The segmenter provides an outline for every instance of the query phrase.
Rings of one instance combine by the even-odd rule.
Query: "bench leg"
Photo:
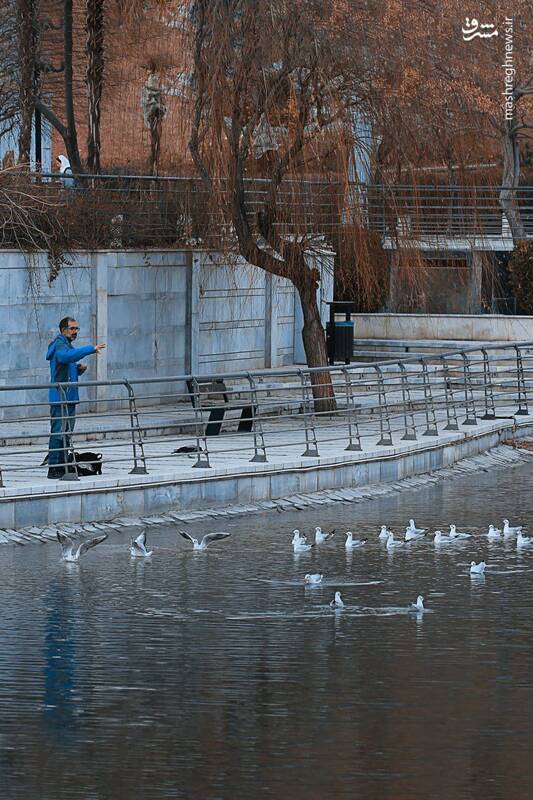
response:
[[[216,436],[220,434],[222,423],[225,413],[225,409],[216,407],[211,410],[205,433],[206,436]]]
[[[238,432],[251,432],[253,427],[253,410],[252,406],[242,408],[241,416],[238,427]]]

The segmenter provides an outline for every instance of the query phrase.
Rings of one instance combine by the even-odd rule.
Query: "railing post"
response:
[[[524,373],[522,354],[518,345],[513,345],[516,352],[517,391],[517,395],[518,409],[515,413],[515,415],[529,415],[528,406],[527,394]]]
[[[473,426],[477,425],[475,410],[475,405],[473,393],[472,382],[469,359],[465,353],[461,351],[461,355],[463,362],[463,373],[464,383],[465,405],[465,412],[466,416],[465,421],[461,424],[468,426]]]
[[[378,390],[379,415],[380,431],[380,439],[377,443],[377,445],[390,446],[393,444],[390,424],[390,420],[388,414],[388,409],[385,390],[383,373],[380,367],[376,365],[372,365],[377,374]]]
[[[64,473],[59,479],[61,481],[79,481],[76,465],[74,450],[72,446],[71,433],[69,429],[69,423],[68,402],[66,392],[63,385],[59,383],[58,387],[61,400],[60,405],[61,434],[62,446],[65,461],[63,465]],[[72,461],[69,460],[69,454],[71,454]]]
[[[484,420],[492,420],[496,419],[496,415],[493,390],[493,383],[489,357],[485,348],[481,348],[483,360],[484,399],[485,412],[481,419]]]
[[[405,365],[401,362],[397,362],[400,369],[401,380],[402,398],[404,406],[404,427],[405,433],[402,437],[402,441],[417,440],[413,409],[410,393],[410,389]]]
[[[197,460],[192,468],[211,468],[205,428],[205,426],[202,433],[202,426],[203,424],[201,412],[201,394],[198,383],[194,375],[191,379],[193,391],[193,405],[195,420],[195,428],[196,448]],[[204,445],[203,452],[200,442],[202,438]]]
[[[425,436],[438,436],[438,430],[435,410],[431,384],[429,377],[428,367],[425,359],[421,359],[420,363],[422,367],[423,391],[424,395],[424,406],[426,422],[426,429],[422,435]]]
[[[130,423],[130,427],[133,455],[134,465],[129,474],[148,474],[146,463],[142,433],[139,422],[135,395],[132,387],[128,380],[124,379],[124,384],[127,390],[128,396]],[[139,450],[140,456],[137,455]]]
[[[318,446],[315,427],[314,404],[311,388],[306,376],[300,368],[298,371],[300,377],[302,396],[302,410],[304,418],[305,436],[306,450],[302,453],[302,457],[319,457]]]
[[[247,372],[247,378],[250,384],[251,405],[252,413],[252,426],[254,442],[254,455],[249,462],[258,462],[263,463],[267,462],[266,450],[260,414],[257,417],[257,410],[259,407],[259,403],[256,384],[254,379],[250,372]]]
[[[347,405],[348,427],[349,443],[345,450],[348,451],[361,451],[362,449],[358,424],[356,414],[352,383],[349,371],[346,367],[341,368],[345,378],[346,399]]]
[[[443,366],[443,375],[447,423],[443,430],[449,431],[453,430],[455,431],[459,430],[459,426],[458,422],[457,413],[453,396],[453,391],[451,387],[451,379],[449,367],[444,356],[439,356]]]

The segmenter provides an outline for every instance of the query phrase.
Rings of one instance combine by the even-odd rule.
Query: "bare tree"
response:
[[[100,170],[100,132],[101,102],[104,79],[105,54],[104,50],[105,12],[105,0],[86,0],[86,22],[87,40],[86,44],[87,60],[86,78],[87,82],[88,110],[87,155],[87,167],[90,172],[97,174]]]

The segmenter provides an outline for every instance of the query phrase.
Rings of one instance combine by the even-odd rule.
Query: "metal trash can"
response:
[[[349,363],[353,355],[354,321],[335,321],[334,323],[328,322],[326,327],[326,331],[328,348],[328,354],[331,360]]]

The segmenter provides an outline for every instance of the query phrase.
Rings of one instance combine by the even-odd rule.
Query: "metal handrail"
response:
[[[476,425],[478,420],[490,420],[530,414],[528,404],[533,378],[533,342],[483,344],[434,353],[409,355],[387,360],[327,367],[297,367],[203,375],[175,375],[162,377],[83,381],[83,387],[111,387],[122,389],[112,400],[80,400],[79,408],[90,402],[97,408],[85,415],[82,432],[68,429],[67,389],[78,383],[45,383],[1,385],[0,398],[7,401],[0,409],[0,478],[39,468],[37,463],[28,467],[26,455],[39,453],[39,442],[49,435],[46,426],[51,417],[40,411],[28,432],[17,431],[22,416],[10,414],[19,409],[34,410],[48,404],[39,394],[50,388],[58,389],[65,408],[55,419],[61,421],[61,464],[70,474],[65,479],[77,479],[76,468],[69,453],[78,437],[106,436],[102,446],[110,464],[131,464],[131,474],[148,474],[150,466],[169,456],[165,444],[182,443],[184,437],[196,443],[186,448],[197,459],[189,467],[206,470],[217,466],[216,461],[230,454],[257,463],[270,461],[275,453],[294,446],[300,457],[316,459],[324,455],[324,446],[344,440],[346,450],[360,451],[369,446],[393,446],[396,435],[404,441],[417,441],[417,434],[436,438],[446,431],[458,431],[461,425]],[[239,403],[233,410],[249,407],[248,423],[228,439],[207,435],[207,415],[214,411],[226,413],[225,395],[236,391],[250,399]],[[142,406],[158,397],[151,387],[164,384],[187,385],[193,386],[195,403],[185,389],[163,395],[174,405]],[[222,381],[227,389],[214,391],[214,404],[203,404],[198,382]],[[316,394],[322,385],[335,394],[335,406],[325,405]],[[32,397],[27,404],[11,400],[13,392],[24,392]],[[114,403],[119,406],[113,414],[108,407]],[[123,449],[130,438],[129,453]],[[163,427],[171,431],[162,438]]]

